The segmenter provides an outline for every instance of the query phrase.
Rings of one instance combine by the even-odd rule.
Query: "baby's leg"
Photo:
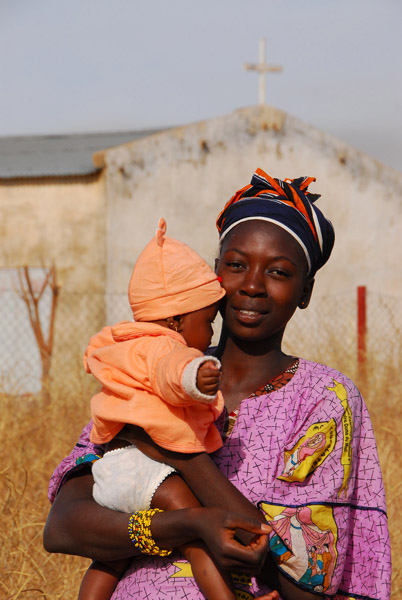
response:
[[[207,547],[201,542],[195,542],[181,547],[180,549],[186,558],[191,564],[193,575],[201,591],[208,600],[235,600],[236,597],[232,585],[232,581],[229,573],[219,571]],[[156,491],[152,499],[151,508],[159,508],[163,510],[177,510],[185,508],[200,506],[200,504],[190,489],[181,477],[177,475],[171,475],[165,479]]]
[[[83,577],[79,592],[78,600],[110,600],[111,597],[121,577],[131,563],[131,559],[124,559],[120,560],[107,562],[93,561]],[[107,451],[123,448],[131,445],[123,440],[117,440],[113,439],[106,447]]]
[[[130,559],[125,560],[113,561],[101,563],[95,560],[88,569],[81,583],[78,600],[109,600],[111,597],[120,578],[131,563]]]

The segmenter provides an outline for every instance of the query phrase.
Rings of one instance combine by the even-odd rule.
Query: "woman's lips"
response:
[[[247,309],[233,308],[238,320],[243,323],[251,324],[255,323],[259,321],[263,318],[266,313],[265,311],[259,311],[251,309]]]

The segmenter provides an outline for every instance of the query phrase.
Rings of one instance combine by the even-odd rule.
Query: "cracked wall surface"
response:
[[[109,150],[105,154],[108,213],[108,269],[107,286],[110,291],[125,291],[131,268],[138,254],[153,234],[159,217],[164,215],[168,224],[168,234],[190,244],[212,264],[217,250],[216,217],[225,203],[237,189],[249,183],[255,168],[260,167],[273,176],[281,177],[315,176],[318,181],[310,186],[310,191],[322,194],[317,204],[333,222],[336,230],[336,242],[333,256],[317,277],[316,290],[322,293],[338,293],[366,283],[370,288],[397,294],[402,292],[402,284],[399,272],[400,252],[400,226],[402,214],[402,174],[338,140],[278,110],[266,106],[239,110],[227,116],[171,130]]]

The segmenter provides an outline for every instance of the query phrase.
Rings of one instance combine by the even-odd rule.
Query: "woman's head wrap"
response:
[[[308,185],[316,179],[312,177],[303,177],[296,179],[289,179],[281,180],[272,178],[261,169],[257,169],[252,178],[251,183],[235,193],[218,216],[217,223],[221,244],[225,237],[236,225],[249,220],[261,220],[271,222],[286,230],[301,246],[306,257],[310,276],[314,276],[317,270],[326,263],[331,253],[334,243],[334,230],[332,224],[313,203],[321,195],[308,193]]]
[[[135,321],[151,321],[181,315],[198,310],[213,304],[221,299],[225,293],[216,274],[200,256],[186,244],[166,236],[166,221],[160,218],[156,235],[147,245],[138,258],[133,270],[128,289],[129,300]]]

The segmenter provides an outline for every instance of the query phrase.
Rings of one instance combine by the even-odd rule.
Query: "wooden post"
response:
[[[366,286],[358,286],[357,291],[357,364],[359,385],[364,388],[366,383],[367,371],[367,323],[366,300]]]

